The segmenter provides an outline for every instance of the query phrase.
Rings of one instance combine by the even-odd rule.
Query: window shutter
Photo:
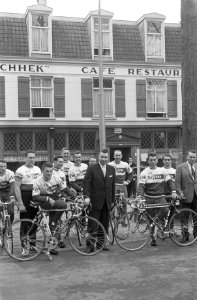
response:
[[[29,81],[29,77],[25,77],[19,76],[18,79],[18,111],[19,117],[29,117],[30,115],[30,92]]]
[[[167,91],[168,107],[168,117],[177,117],[177,81],[175,80],[171,80],[167,81]]]
[[[5,117],[5,78],[4,76],[0,76],[0,117]]]
[[[92,117],[93,113],[93,104],[92,87],[92,79],[88,79],[82,78],[81,81],[81,88],[82,106],[82,117]]]
[[[123,80],[117,79],[119,80],[115,80],[115,113],[116,117],[124,117],[126,116],[125,105],[125,80]]]
[[[65,117],[65,82],[64,78],[54,78],[54,113],[55,117]]]
[[[137,108],[137,117],[146,117],[146,81],[144,80],[136,80],[136,92]]]

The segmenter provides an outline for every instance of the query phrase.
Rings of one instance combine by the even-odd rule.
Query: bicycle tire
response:
[[[114,243],[115,238],[114,235],[114,225],[110,219],[109,224],[108,233],[106,235],[108,241],[112,246]]]
[[[114,232],[115,234],[115,239],[118,245],[123,249],[129,251],[135,251],[139,250],[145,246],[148,242],[150,239],[150,227],[145,213],[141,214],[138,213],[140,212],[129,212],[118,220],[115,226]]]
[[[184,209],[180,209],[173,214],[169,222],[170,236],[171,240],[176,244],[183,247],[188,246],[194,243],[197,239],[197,213],[191,209],[187,208],[182,208]],[[184,235],[185,236],[185,240],[183,240]]]
[[[80,254],[87,256],[91,256],[96,254],[100,252],[105,246],[106,242],[106,232],[103,226],[99,221],[92,217],[88,216],[81,216],[77,218],[72,220],[73,221],[69,224],[68,235],[68,240],[71,246],[74,250]]]
[[[5,249],[8,255],[13,258],[20,261],[27,261],[35,259],[42,251],[45,245],[46,237],[44,230],[38,223],[33,221],[30,219],[20,219],[22,220],[17,220],[12,223],[6,230],[4,237],[4,241]],[[10,231],[12,232],[12,252],[7,246],[7,236]],[[23,232],[24,228],[26,228],[26,233]]]
[[[10,217],[8,217],[10,216],[6,217],[5,224],[5,228],[4,241],[4,245],[6,245],[5,248],[9,249],[10,252],[13,253],[13,236],[11,224]]]
[[[3,248],[4,246],[4,221],[2,213],[0,211],[0,247]]]

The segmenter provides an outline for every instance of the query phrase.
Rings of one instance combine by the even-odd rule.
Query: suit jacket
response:
[[[183,201],[185,203],[190,203],[193,201],[194,193],[197,195],[197,164],[194,164],[195,170],[195,179],[193,179],[192,175],[187,162],[185,162],[177,166],[176,173],[175,181],[176,185],[177,194],[181,195],[181,193],[183,193],[185,198]]]
[[[100,163],[98,163],[94,165],[89,167],[86,173],[83,184],[83,193],[85,197],[89,197],[91,201],[92,207],[92,209],[99,210],[101,210],[106,200],[108,209],[111,209],[111,203],[115,201],[115,168],[107,164],[106,167],[106,175],[104,178],[103,172],[99,164]]]

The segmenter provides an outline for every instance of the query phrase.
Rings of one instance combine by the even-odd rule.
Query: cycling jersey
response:
[[[175,181],[176,169],[175,169],[171,167],[170,168],[162,167],[162,169],[164,169],[167,174],[169,174],[172,180]],[[171,195],[171,190],[169,184],[166,184],[165,187],[165,195]]]
[[[3,194],[8,193],[9,195],[10,189],[10,183],[13,182],[14,182],[14,172],[10,171],[12,170],[6,169],[5,173],[2,175],[0,175],[0,195]]]
[[[68,176],[68,172],[70,168],[74,166],[74,163],[70,161],[66,161],[68,162],[64,162],[63,165],[62,170],[66,176]]]
[[[50,180],[45,180],[43,176],[44,175],[39,176],[35,181],[33,185],[33,189],[32,196],[46,195],[53,196],[55,193],[56,197],[62,191],[67,188],[66,184],[67,183],[60,178],[60,177],[53,174]]]
[[[66,181],[65,173],[60,169],[53,168],[53,173],[55,176],[59,176],[63,181]]]
[[[149,168],[151,167],[147,167],[146,169],[141,172],[140,177],[139,183],[138,194],[151,197],[156,198],[160,197],[165,194],[165,185],[169,180],[170,187],[170,191],[175,190],[175,186],[169,174],[162,168],[157,167],[154,169]]]
[[[129,181],[133,180],[132,179],[132,169],[127,162],[120,161],[120,163],[117,163],[114,161],[107,163],[115,168],[115,183],[118,184],[124,184],[122,183],[126,180],[126,176]],[[128,178],[127,176],[128,173]]]
[[[16,170],[15,174],[15,178],[17,178],[21,180],[21,190],[32,190],[33,184],[37,177],[38,178],[40,176],[41,172],[40,168],[36,166],[30,167],[25,166],[27,165],[23,165]]]
[[[78,192],[80,192],[82,190],[83,180],[85,176],[87,168],[88,168],[87,164],[82,163],[79,165],[74,164],[74,166],[69,169],[68,174],[69,180],[71,187],[72,187]]]

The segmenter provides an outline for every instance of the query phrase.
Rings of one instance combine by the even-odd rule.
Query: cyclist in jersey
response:
[[[123,216],[127,211],[127,204],[126,197],[128,196],[127,189],[128,184],[131,182],[132,178],[132,170],[127,162],[122,161],[122,152],[119,150],[115,150],[114,153],[114,161],[107,163],[110,165],[114,167],[115,169],[115,191],[120,192],[124,192],[123,202],[122,214]]]
[[[62,171],[63,163],[64,163],[63,156],[59,155],[57,156],[55,156],[53,160],[53,174],[60,177],[63,181],[66,181],[65,173]]]
[[[139,198],[145,197],[147,204],[166,204],[165,193],[165,184],[167,183],[169,184],[171,193],[173,198],[175,199],[177,195],[176,193],[175,184],[168,173],[164,169],[157,166],[158,159],[157,158],[157,154],[154,152],[150,152],[148,155],[148,162],[149,166],[141,172],[140,176],[139,185],[137,193]],[[158,214],[158,218],[162,223],[168,212],[168,208],[162,208]],[[152,237],[151,245],[156,247],[156,238],[154,232],[154,226],[152,226],[151,231],[151,239]],[[152,218],[155,216],[155,209],[149,209],[149,212]]]
[[[163,162],[164,166],[162,167],[166,172],[166,173],[170,175],[171,179],[175,182],[176,170],[177,169],[175,169],[171,166],[172,162],[172,158],[171,154],[165,154],[163,157]],[[165,186],[165,192],[164,190],[165,195],[171,195],[171,190],[169,185],[167,183]]]
[[[75,159],[75,163],[74,166],[69,169],[68,174],[70,186],[78,193],[79,193],[83,191],[83,181],[88,167],[87,164],[83,163],[82,162],[82,156],[80,152],[74,154]]]
[[[69,186],[68,173],[69,169],[74,166],[74,163],[70,161],[70,152],[67,148],[63,148],[61,151],[61,155],[63,156],[63,163],[62,170],[64,173],[66,177],[66,181],[68,186]]]
[[[8,202],[15,198],[14,183],[14,172],[10,171],[12,170],[7,169],[7,164],[5,160],[0,160],[0,197],[3,203],[4,202]],[[12,203],[7,206],[10,217],[11,222],[13,222],[14,218],[14,204]],[[1,206],[0,208],[1,210]]]
[[[76,198],[70,191],[67,186],[66,181],[64,181],[58,176],[54,174],[53,169],[53,165],[49,162],[43,163],[42,171],[42,175],[38,178],[34,182],[32,194],[33,202],[38,202],[40,206],[44,209],[48,210],[53,209],[62,209],[67,208],[66,202],[61,200],[61,196],[70,196],[72,200]],[[49,212],[49,226],[53,235],[57,224],[60,219],[63,212],[56,211],[54,212]],[[51,249],[50,253],[55,255],[59,253],[55,249]],[[62,248],[64,248],[63,244],[59,245]]]

